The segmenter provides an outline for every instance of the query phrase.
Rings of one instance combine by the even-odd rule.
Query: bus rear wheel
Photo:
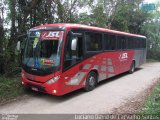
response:
[[[85,91],[91,91],[96,87],[97,83],[97,74],[96,73],[92,71],[92,72],[89,73],[86,80],[85,89],[84,87]]]
[[[130,68],[129,72],[130,74],[134,73],[135,69],[135,62],[133,61]]]

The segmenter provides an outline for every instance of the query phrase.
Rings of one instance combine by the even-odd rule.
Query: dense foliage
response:
[[[144,0],[86,0],[28,0],[1,0],[0,3],[0,74],[12,75],[20,71],[20,55],[18,51],[16,51],[16,44],[20,35],[27,34],[27,30],[34,26],[51,23],[78,23],[107,28],[125,31],[133,33],[142,34],[146,35],[149,39],[149,46],[152,45],[152,48],[148,51],[152,53],[148,56],[156,59],[160,59],[157,55],[158,52],[159,55],[160,41],[159,37],[160,31],[160,26],[159,15],[157,12],[153,12],[143,11],[140,7],[143,1]]]

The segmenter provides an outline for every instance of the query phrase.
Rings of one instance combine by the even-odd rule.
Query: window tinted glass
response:
[[[146,39],[142,38],[138,39],[140,40],[140,48],[146,48]]]
[[[139,39],[135,38],[134,37],[135,44],[135,48],[139,48],[140,43]]]
[[[127,48],[129,49],[133,49],[134,47],[133,38],[132,37],[128,37],[127,47],[128,46]]]
[[[41,52],[40,53],[40,57],[47,58],[53,57],[55,55],[56,57],[58,48],[58,42],[60,41],[56,40],[43,40],[40,44],[40,48]]]
[[[105,45],[105,50],[115,50],[116,48],[116,37],[114,35],[110,35],[106,34],[104,35],[104,39],[105,43],[104,41]]]
[[[78,63],[82,60],[83,60],[83,37],[81,36],[75,36],[77,40],[76,49],[73,50],[72,48],[73,36],[72,38],[73,34],[72,36],[70,31],[67,36],[67,38],[65,48],[64,60],[64,64],[63,66],[64,70],[66,70],[72,66]]]
[[[146,48],[146,41],[147,43],[146,39],[143,38],[143,48]]]
[[[121,50],[125,50],[127,47],[126,40],[125,36],[118,36],[117,39],[117,49]]]
[[[130,37],[128,37],[127,48],[130,49],[135,49],[146,48],[146,39],[142,38]]]
[[[86,34],[85,32],[85,38],[86,50],[89,51],[101,51],[102,49],[102,34],[96,33],[87,32]]]

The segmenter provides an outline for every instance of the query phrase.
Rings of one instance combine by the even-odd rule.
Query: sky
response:
[[[159,0],[146,0],[143,2],[148,3],[153,3]]]
[[[155,3],[160,2],[159,0],[144,0],[144,3]],[[157,10],[158,11],[160,12],[160,7],[158,7]]]

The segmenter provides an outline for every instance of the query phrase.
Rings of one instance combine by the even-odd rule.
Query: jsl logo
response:
[[[120,61],[124,61],[128,59],[128,53],[121,53],[119,57],[119,59]]]
[[[56,40],[61,39],[61,38],[63,34],[63,32],[59,31],[43,31],[41,34],[41,40]]]
[[[45,37],[54,37],[58,38],[59,36],[59,32],[49,32],[47,36]]]

